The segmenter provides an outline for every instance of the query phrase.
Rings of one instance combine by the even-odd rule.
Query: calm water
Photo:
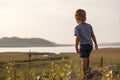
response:
[[[24,47],[20,48],[22,47],[18,47],[14,48],[16,47],[12,48],[0,48],[0,52],[29,52],[31,49],[31,52],[44,52],[57,53],[57,54],[63,52],[75,52],[75,50],[74,46],[69,46],[65,47],[66,46],[62,47]]]
[[[31,49],[31,52],[45,52],[56,53],[56,54],[64,52],[75,52],[75,50],[74,46],[65,46],[63,47],[22,47],[24,48],[19,47],[15,48],[16,47],[12,48],[0,48],[0,52],[29,52]],[[99,48],[115,48],[119,47],[120,49],[120,46],[99,46]]]

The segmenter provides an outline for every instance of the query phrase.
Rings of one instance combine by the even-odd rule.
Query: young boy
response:
[[[76,21],[78,24],[75,28],[75,33],[76,39],[75,44],[76,52],[80,55],[82,63],[83,71],[85,77],[86,75],[89,70],[89,57],[91,52],[93,48],[93,43],[94,41],[95,47],[95,49],[98,49],[98,47],[96,39],[91,25],[85,22],[86,20],[86,14],[85,10],[81,9],[78,9],[75,14],[75,17]],[[80,46],[80,49],[77,47]],[[92,41],[93,39],[93,42]]]

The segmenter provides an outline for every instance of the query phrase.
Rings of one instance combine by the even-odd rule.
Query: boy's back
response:
[[[91,25],[87,23],[83,23],[78,25],[75,27],[75,36],[78,35],[80,35],[81,40],[80,38],[80,44],[86,44],[93,45],[91,38],[92,34],[93,34],[93,30]]]

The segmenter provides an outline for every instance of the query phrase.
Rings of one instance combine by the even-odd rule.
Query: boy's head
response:
[[[76,9],[75,18],[77,23],[81,23],[79,22],[84,23],[85,23],[86,19],[86,11],[82,9],[78,9],[77,11]]]

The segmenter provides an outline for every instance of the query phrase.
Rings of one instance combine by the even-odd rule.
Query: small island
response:
[[[13,37],[4,37],[0,39],[0,47],[51,47],[64,46],[72,46],[72,44],[58,44],[54,42],[40,38],[27,38]]]

